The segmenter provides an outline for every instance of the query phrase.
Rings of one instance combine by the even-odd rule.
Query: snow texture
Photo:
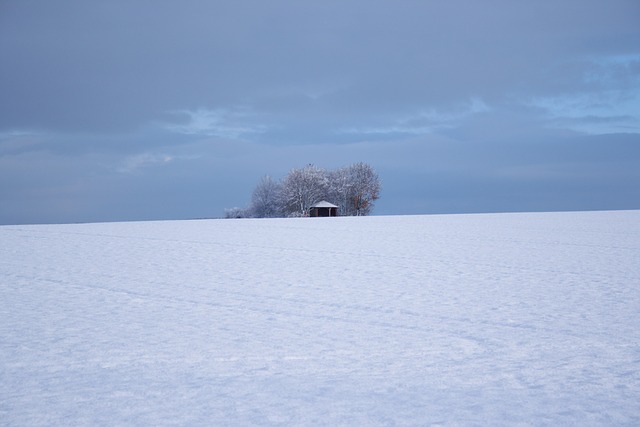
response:
[[[13,426],[104,425],[640,425],[640,211],[602,212],[182,221],[0,227],[0,424]]]

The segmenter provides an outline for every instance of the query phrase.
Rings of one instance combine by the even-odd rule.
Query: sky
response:
[[[374,211],[377,215],[487,212],[640,209],[640,4],[637,0],[497,1],[462,1],[296,0],[172,1],[0,0],[0,224],[54,223],[223,217],[225,208],[247,206],[256,183],[265,175],[281,179],[289,170],[311,164],[330,169],[363,161],[379,173],[383,189]]]

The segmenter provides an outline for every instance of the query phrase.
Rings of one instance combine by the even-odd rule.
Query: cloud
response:
[[[552,94],[547,91],[541,92],[537,95],[530,95],[519,100],[524,105],[535,108],[545,115],[550,126],[560,127],[590,134],[600,134],[624,132],[640,133],[640,108],[640,54],[628,55],[596,55],[584,60],[575,61],[572,75],[575,80],[573,84],[555,88]]]
[[[478,98],[473,98],[460,107],[438,110],[433,107],[417,111],[413,114],[403,117],[395,119],[392,124],[384,127],[356,127],[337,130],[337,133],[356,135],[366,138],[372,136],[395,136],[399,137],[420,135],[436,133],[440,131],[457,127],[464,121],[474,115],[493,111],[485,102]]]
[[[640,133],[640,110],[640,90],[634,90],[630,92],[619,90],[608,90],[595,93],[581,93],[573,95],[564,95],[549,97],[542,97],[531,100],[528,105],[541,109],[550,120],[550,124],[557,127],[561,127],[591,134],[602,134],[624,132]]]
[[[164,126],[171,131],[188,135],[211,136],[215,136],[234,139],[249,136],[247,135],[265,132],[266,126],[262,125],[250,124],[253,119],[251,112],[236,109],[232,110],[220,109],[209,110],[207,109],[198,109],[194,111],[186,110],[173,112],[169,113],[174,116],[185,117],[187,119],[178,124],[168,124]]]
[[[118,173],[132,173],[146,167],[166,165],[174,161],[174,157],[164,154],[143,153],[137,155],[126,157],[117,168]]]
[[[35,132],[19,130],[11,130],[13,131],[0,132],[0,156],[8,154],[12,154],[37,149],[41,149],[45,136]]]
[[[638,37],[632,28],[637,25],[638,8],[619,1],[604,7],[595,2],[567,2],[557,5],[514,5],[509,2],[407,2],[402,5],[356,1],[350,3],[327,1],[320,5],[283,1],[268,6],[256,1],[240,1],[228,5],[190,0],[180,7],[164,1],[151,11],[146,3],[116,2],[91,6],[75,1],[64,1],[56,6],[41,6],[37,13],[20,3],[4,5],[0,37],[0,48],[6,60],[1,72],[0,128],[21,127],[63,131],[129,132],[161,117],[167,111],[182,111],[193,123],[184,123],[181,132],[218,132],[227,136],[262,130],[233,120],[239,106],[256,106],[261,98],[289,93],[324,94],[307,111],[321,121],[324,115],[337,114],[345,116],[342,125],[363,125],[356,120],[365,113],[373,117],[397,116],[421,109],[446,107],[476,97],[490,104],[503,95],[522,90],[530,94],[575,85],[575,69],[559,66],[559,59],[582,57],[588,53],[600,57],[631,49]],[[303,116],[296,111],[300,102],[289,98],[281,110],[294,118]],[[591,52],[584,46],[595,46]]]

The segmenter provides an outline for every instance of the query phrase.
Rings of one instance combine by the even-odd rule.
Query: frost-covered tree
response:
[[[347,168],[348,191],[348,199],[346,215],[362,216],[369,215],[373,208],[374,202],[379,198],[380,188],[380,181],[378,175],[370,165],[360,162],[352,165]]]
[[[242,208],[236,207],[232,208],[225,209],[225,218],[228,219],[234,219],[247,218],[250,216],[247,210]]]
[[[351,185],[349,177],[349,167],[341,167],[341,168],[328,172],[329,189],[328,189],[327,200],[338,206],[338,215],[345,216],[349,215],[349,196],[351,192]]]
[[[373,209],[374,201],[379,198],[380,188],[380,183],[378,175],[370,165],[361,162],[329,172],[329,188],[327,200],[337,205],[341,216],[360,216],[369,215]]]
[[[262,178],[252,193],[251,204],[249,209],[253,217],[262,218],[272,218],[282,216],[281,199],[281,184],[267,175]]]
[[[292,169],[280,183],[269,176],[263,177],[252,193],[250,207],[246,209],[233,208],[228,210],[224,216],[233,218],[250,216],[262,218],[304,216],[308,215],[310,206],[320,201],[326,200],[337,205],[340,216],[357,216],[370,215],[375,201],[379,198],[380,188],[380,181],[378,175],[370,165],[361,162],[334,170],[328,171],[310,164],[304,168]]]
[[[305,216],[312,205],[326,198],[327,194],[329,181],[325,170],[313,165],[309,165],[299,169],[292,169],[282,181],[281,193],[281,200],[285,216]]]

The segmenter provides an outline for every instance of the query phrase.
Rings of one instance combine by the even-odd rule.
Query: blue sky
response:
[[[379,172],[383,185],[375,214],[396,214],[618,209],[640,209],[640,3],[636,1],[446,1],[200,1],[5,1],[0,7],[0,224],[199,218],[223,216],[224,208],[247,205],[254,186],[265,173],[280,178],[292,168],[310,164],[332,168],[360,161],[368,162]]]

